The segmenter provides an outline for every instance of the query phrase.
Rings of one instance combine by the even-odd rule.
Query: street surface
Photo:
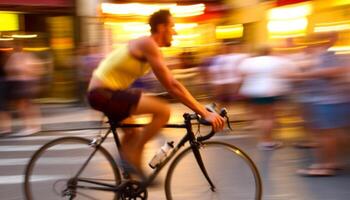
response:
[[[224,133],[219,134],[212,139],[226,142],[235,145],[245,151],[256,163],[260,171],[263,181],[263,200],[345,200],[350,199],[350,170],[348,166],[336,176],[332,177],[313,178],[309,177],[301,177],[295,174],[296,170],[307,165],[312,161],[311,156],[312,150],[297,149],[292,146],[293,139],[290,135],[283,138],[285,143],[285,147],[274,151],[261,151],[256,148],[256,130],[244,131],[235,131],[231,132],[225,129]],[[43,132],[31,136],[23,137],[1,137],[0,142],[0,188],[1,200],[24,200],[22,186],[24,169],[32,154],[42,145],[55,138],[66,136],[81,136],[87,138],[92,138],[98,134],[99,130],[95,129],[89,130],[75,130],[82,128],[100,127],[99,121],[102,117],[95,112],[82,108],[69,107],[67,108],[45,108],[43,111]],[[183,130],[163,129],[162,134],[147,145],[145,152],[145,167],[149,173],[150,169],[146,163],[166,140],[173,140],[177,141],[183,134]],[[71,168],[77,165],[75,161],[81,160],[80,155],[72,155],[72,161],[63,163],[59,160],[68,155],[63,151],[58,150],[52,153],[52,157],[47,157],[46,168],[52,170],[60,170],[64,167]],[[164,187],[164,178],[166,174],[166,170],[162,172],[157,180],[160,184],[156,187],[149,189],[149,200],[165,200]],[[173,107],[174,113],[171,122],[181,122],[181,115],[179,115],[187,109],[175,104]],[[240,168],[232,168],[232,170],[237,172],[236,180],[232,180],[232,184],[236,184],[237,180],[243,181],[246,177]],[[47,174],[39,172],[35,180],[44,182],[49,180]],[[106,148],[114,155],[114,147],[111,138],[106,143]],[[219,162],[223,165],[228,164],[226,159],[216,157],[214,162]],[[191,175],[184,183],[196,183],[196,179]],[[298,128],[289,127],[285,131],[292,133]],[[184,165],[183,172],[190,170],[190,165]],[[45,196],[45,191],[42,191],[36,195]],[[185,193],[191,193],[190,189],[182,192]],[[97,167],[93,173],[99,173]],[[348,150],[343,153],[349,155]],[[142,121],[148,121],[145,119],[139,119]],[[207,130],[202,127],[201,131]],[[45,184],[41,187],[45,188]]]

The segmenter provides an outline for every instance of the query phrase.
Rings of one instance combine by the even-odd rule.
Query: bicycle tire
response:
[[[34,153],[26,167],[25,171],[24,188],[24,195],[27,200],[33,200],[48,199],[52,200],[57,199],[66,199],[67,197],[61,196],[68,179],[76,175],[78,171],[86,161],[91,153],[86,151],[92,151],[97,148],[90,145],[91,141],[87,139],[79,137],[65,137],[53,140],[44,145]],[[105,148],[100,145],[97,150],[82,172],[80,178],[87,178],[91,180],[99,181],[104,183],[118,185],[121,180],[120,172],[113,158]],[[116,200],[120,197],[114,192],[110,191],[106,192],[105,190],[102,196],[100,191],[79,189],[75,188],[77,196],[73,198],[71,197],[68,199],[111,199]],[[72,175],[64,178],[62,174],[55,172],[61,170],[65,172],[72,171]],[[52,187],[52,191],[46,190],[42,188],[47,186]],[[75,165],[76,161],[81,161],[82,165]],[[63,191],[59,191],[59,184],[63,184],[61,190]],[[36,175],[35,173],[40,171],[40,175]],[[51,172],[59,174],[57,175],[52,175]],[[37,184],[39,188],[33,188]],[[50,156],[46,159],[46,154]],[[77,170],[72,170],[73,166]],[[41,193],[37,196],[36,196],[39,191]],[[56,157],[62,155],[65,157]],[[80,154],[84,154],[83,158]],[[94,192],[94,197],[91,196]],[[105,172],[109,169],[108,173]],[[43,174],[49,174],[44,176]]]
[[[202,144],[199,149],[206,169],[211,180],[216,187],[216,192],[212,192],[210,189],[210,185],[201,171],[190,146],[184,150],[174,159],[169,167],[166,177],[165,184],[165,191],[167,200],[194,200],[199,199],[203,200],[207,199],[234,200],[253,200],[251,199],[261,200],[262,196],[262,181],[258,169],[250,157],[244,152],[236,146],[222,142],[212,141],[207,141]],[[247,176],[250,180],[244,180],[243,176]],[[218,162],[224,160],[222,163]]]

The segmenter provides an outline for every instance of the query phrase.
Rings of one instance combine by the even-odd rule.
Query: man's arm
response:
[[[145,57],[150,64],[152,68],[153,72],[157,78],[166,89],[171,95],[177,98],[184,104],[195,112],[199,114],[207,120],[212,122],[214,130],[221,129],[218,127],[223,127],[224,123],[224,120],[219,118],[206,110],[204,106],[199,103],[188,91],[180,82],[175,79],[166,65],[163,56],[155,42],[151,40],[146,40],[141,46],[142,51]]]

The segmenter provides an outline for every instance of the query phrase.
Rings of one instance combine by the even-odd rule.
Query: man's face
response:
[[[174,28],[174,19],[171,17],[168,18],[168,23],[163,26],[165,26],[163,34],[163,38],[164,46],[166,47],[170,47],[171,45],[171,43],[173,39],[173,35],[177,34],[176,33],[175,29]]]

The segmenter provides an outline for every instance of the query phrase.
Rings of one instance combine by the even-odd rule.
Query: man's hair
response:
[[[159,10],[151,15],[149,19],[149,24],[151,28],[151,33],[153,33],[157,32],[157,26],[160,24],[164,24],[168,23],[168,19],[171,15],[170,11],[168,10]]]

